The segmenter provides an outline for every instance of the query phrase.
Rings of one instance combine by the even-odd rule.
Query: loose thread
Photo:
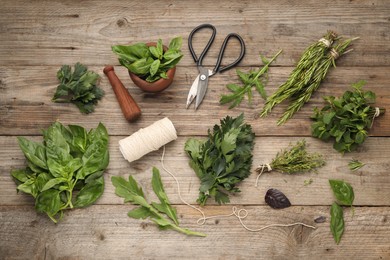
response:
[[[224,215],[218,215],[210,216],[206,217],[205,213],[199,208],[192,205],[184,200],[181,195],[180,188],[180,184],[178,180],[175,175],[166,168],[164,164],[165,148],[164,144],[161,159],[162,168],[174,179],[177,185],[178,195],[182,203],[186,205],[199,212],[203,216],[197,220],[197,225],[205,225],[206,220],[210,219],[219,218],[225,218],[229,217],[234,216],[238,219],[242,227],[248,231],[253,232],[258,232],[268,228],[275,227],[288,227],[297,225],[301,225],[309,228],[316,229],[316,227],[301,222],[297,222],[289,224],[270,224],[257,229],[254,229],[247,227],[243,221],[248,215],[248,211],[245,209],[239,209],[235,206],[232,207],[232,213]],[[264,164],[262,168],[262,172],[266,166],[268,169],[272,170],[270,164]]]
[[[267,172],[273,171],[272,170],[272,169],[270,165],[271,164],[262,164],[264,165],[260,165],[256,170],[257,171],[260,167],[260,171],[256,179],[255,186],[256,187],[258,186],[258,182],[260,177],[264,171],[265,167],[267,167]]]

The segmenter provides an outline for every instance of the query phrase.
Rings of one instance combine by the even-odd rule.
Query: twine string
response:
[[[197,220],[197,225],[205,225],[206,220],[210,219],[221,218],[226,218],[234,216],[239,220],[241,226],[248,231],[253,232],[258,232],[268,228],[275,227],[289,227],[297,225],[301,225],[312,229],[316,229],[316,227],[301,222],[297,222],[289,224],[270,224],[257,229],[254,229],[247,227],[243,221],[248,215],[248,211],[245,209],[240,209],[235,206],[232,207],[232,213],[224,215],[215,215],[206,217],[205,213],[199,208],[192,205],[184,200],[181,195],[180,188],[180,184],[178,180],[174,174],[166,168],[164,163],[165,151],[165,146],[163,146],[163,150],[162,154],[161,159],[162,168],[174,179],[177,185],[177,191],[180,201],[198,212],[203,216]],[[272,170],[270,164],[264,164],[262,172],[266,167],[270,171]]]
[[[256,187],[258,186],[258,182],[260,177],[264,171],[265,169],[266,168],[267,168],[267,172],[273,171],[272,170],[272,169],[270,165],[271,164],[265,163],[267,164],[263,164],[259,166],[256,170],[257,171],[259,171],[259,173],[256,179],[255,186]]]

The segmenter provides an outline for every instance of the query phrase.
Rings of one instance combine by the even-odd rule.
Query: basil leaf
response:
[[[43,191],[44,186],[51,180],[54,178],[48,173],[44,172],[41,172],[37,177],[35,181],[35,185],[37,189],[39,192]]]
[[[19,145],[26,158],[32,163],[39,167],[43,169],[48,169],[46,162],[46,153],[45,148],[43,145],[36,142],[30,141],[23,137],[17,137]]]
[[[329,183],[337,200],[340,204],[348,206],[352,206],[354,198],[354,192],[352,187],[349,183],[339,180],[329,180]]]
[[[176,37],[172,39],[171,40],[169,44],[169,49],[172,50],[179,51],[181,49],[182,45],[182,37]]]
[[[46,182],[44,186],[42,187],[41,191],[43,191],[53,188],[54,186],[64,182],[67,182],[67,179],[63,178],[53,178]]]
[[[128,61],[131,63],[143,58],[147,58],[150,57],[149,47],[145,45],[147,44],[142,43],[138,43],[133,45],[127,46],[120,45],[112,46],[112,51],[119,56],[119,57]]]
[[[336,243],[339,244],[340,241],[343,233],[344,231],[344,225],[343,210],[337,203],[333,203],[330,210],[331,219],[330,222],[330,228],[333,236]]]
[[[35,207],[38,212],[42,212],[46,213],[51,217],[55,216],[60,210],[63,205],[60,198],[60,191],[54,189],[50,189],[40,193],[37,197]]]
[[[35,182],[35,178],[33,179],[29,179],[25,182],[17,186],[17,190],[21,191],[25,193],[30,194],[35,198],[37,197],[38,193],[38,189],[36,187]]]
[[[143,58],[138,60],[137,60],[127,67],[130,71],[134,73],[134,74],[141,75],[141,76],[149,73],[151,64],[152,64],[154,60],[151,58]]]
[[[150,76],[153,77],[157,72],[159,68],[160,64],[160,60],[156,60],[151,64],[150,69]]]
[[[103,176],[101,177],[96,179],[86,184],[79,192],[76,197],[75,203],[73,205],[78,208],[80,207],[84,207],[88,206],[92,204],[99,198],[100,198],[104,190],[104,180]]]
[[[68,126],[71,132],[72,138],[72,139],[71,143],[74,148],[82,153],[84,153],[86,148],[88,139],[87,138],[87,133],[85,129],[85,128],[82,127],[77,125],[70,125]]]
[[[18,181],[24,183],[22,182],[26,182],[29,178],[28,171],[27,169],[18,169],[16,170],[12,170],[11,173],[12,177]]]

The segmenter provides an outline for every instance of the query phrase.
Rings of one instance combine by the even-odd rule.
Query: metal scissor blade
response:
[[[190,89],[187,99],[186,107],[188,110],[188,108],[192,102],[195,98],[197,94],[198,90],[199,79],[200,75],[198,73],[198,75],[195,79]]]
[[[195,110],[198,108],[201,103],[202,102],[207,90],[208,83],[208,79],[213,73],[212,71],[202,67],[200,67],[199,70],[200,72],[198,81],[199,81],[198,87],[197,90],[195,106]]]

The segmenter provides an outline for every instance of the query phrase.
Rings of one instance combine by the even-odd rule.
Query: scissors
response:
[[[245,45],[243,39],[239,35],[235,33],[231,33],[227,35],[220,49],[214,69],[212,70],[203,67],[202,63],[203,59],[210,48],[215,38],[216,33],[216,29],[213,25],[209,24],[201,24],[192,30],[189,36],[188,40],[188,44],[190,52],[197,66],[199,73],[195,79],[190,89],[187,99],[186,108],[188,108],[196,97],[195,106],[195,110],[199,107],[206,93],[207,88],[208,84],[208,79],[214,75],[218,72],[222,72],[230,69],[235,66],[241,61],[244,56],[245,52]],[[208,28],[212,30],[212,34],[208,42],[198,58],[193,48],[192,42],[193,36],[198,30],[205,29],[203,28]],[[238,58],[233,62],[225,66],[221,66],[222,59],[228,42],[232,38],[237,38],[240,44],[240,53]]]

